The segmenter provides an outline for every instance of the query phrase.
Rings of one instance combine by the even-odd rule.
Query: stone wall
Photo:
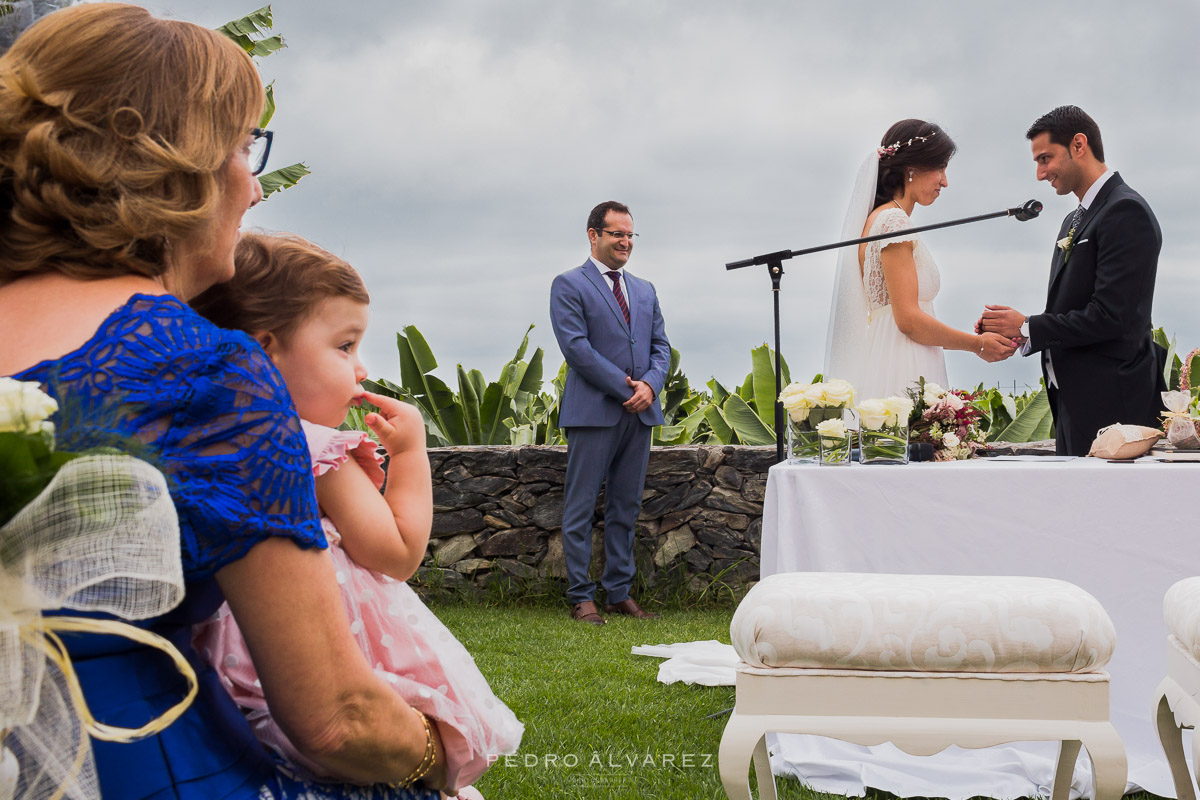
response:
[[[566,451],[564,446],[441,447],[429,451],[433,475],[435,513],[430,547],[417,579],[423,584],[458,591],[486,588],[496,582],[504,592],[556,590],[565,577],[561,524]],[[699,594],[715,581],[737,590],[758,578],[762,517],[767,471],[775,460],[774,447],[692,446],[652,447],[635,542],[639,591],[677,588]],[[602,570],[603,502],[601,494],[593,534],[593,576]]]

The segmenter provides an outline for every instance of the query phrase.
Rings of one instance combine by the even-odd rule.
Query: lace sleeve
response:
[[[188,581],[205,579],[269,536],[285,536],[304,548],[327,546],[318,515],[308,447],[289,395],[277,370],[259,345],[244,334],[220,330],[172,297],[138,295],[107,319],[91,340],[78,350],[25,371],[25,380],[39,380],[59,401],[58,446],[65,451],[112,446],[149,461],[165,475],[179,517],[184,575]]]
[[[901,209],[893,208],[880,212],[873,226],[872,235],[905,231],[913,227],[910,218]],[[893,238],[875,243],[882,249],[891,244],[902,242],[915,242],[919,240],[919,235],[915,234],[900,235]]]
[[[286,536],[303,548],[327,545],[319,521],[308,447],[288,393],[276,368],[257,344],[231,334],[205,357],[189,360],[179,376],[189,389],[162,440],[163,459],[177,485],[175,500],[181,523],[184,568],[190,580],[206,577],[230,562],[238,560],[254,545],[271,536]]]

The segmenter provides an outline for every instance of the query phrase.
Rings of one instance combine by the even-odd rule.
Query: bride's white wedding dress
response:
[[[901,242],[914,242],[913,254],[918,282],[918,306],[927,314],[934,317],[933,302],[940,288],[940,276],[936,265],[927,248],[916,233],[866,244],[863,268],[863,281],[868,303],[868,322],[866,332],[866,358],[857,381],[847,377],[856,388],[858,396],[863,399],[903,395],[906,389],[921,377],[945,387],[948,383],[942,347],[918,344],[901,332],[896,324],[882,269],[881,252],[885,245]],[[902,209],[894,208],[880,211],[866,236],[902,231],[913,227],[908,216]]]
[[[914,241],[913,255],[918,279],[918,301],[921,309],[933,317],[933,300],[940,288],[940,276],[932,256],[917,234],[902,234],[896,238],[867,243],[863,264],[860,269],[857,247],[842,247],[828,332],[824,379],[843,378],[855,387],[857,401],[902,394],[923,376],[927,381],[948,387],[943,348],[918,344],[901,332],[896,324],[882,269],[881,250],[890,243]],[[843,229],[843,240],[864,237],[863,228],[872,208],[878,171],[878,155],[872,150],[861,167]],[[883,209],[876,217],[865,236],[902,231],[913,227],[906,213],[897,207]]]

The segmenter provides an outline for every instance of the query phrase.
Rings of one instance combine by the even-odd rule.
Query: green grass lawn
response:
[[[711,639],[729,642],[728,625],[733,610],[665,610],[657,622],[610,617],[606,627],[594,627],[569,620],[565,607],[495,607],[441,602],[432,608],[472,653],[498,696],[507,702],[526,727],[519,754],[499,760],[475,785],[489,799],[582,798],[604,800],[687,798],[724,800],[715,758],[726,717],[706,720],[705,716],[733,707],[734,688],[659,684],[656,679],[660,659],[630,655],[631,646]],[[781,800],[837,800],[836,796],[810,791],[794,779],[776,778]],[[1129,797],[1149,800],[1154,796],[1142,793]],[[871,793],[868,797],[887,798],[891,795]]]

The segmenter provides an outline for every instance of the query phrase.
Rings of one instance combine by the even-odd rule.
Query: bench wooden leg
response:
[[[759,781],[759,790],[767,800],[776,800],[774,782],[766,752],[765,737],[766,733],[759,722],[739,717],[735,710],[725,728],[718,751],[718,767],[723,788],[729,800],[751,800],[748,772],[752,759]],[[767,778],[764,786],[764,771]]]
[[[1152,713],[1155,720],[1158,738],[1168,761],[1177,795],[1180,800],[1197,800],[1191,777],[1188,771],[1182,743],[1182,732],[1168,703],[1164,686],[1171,679],[1165,679],[1156,692]]]
[[[1071,786],[1073,782],[1074,770],[1082,743],[1078,740],[1062,740],[1060,744],[1056,770],[1052,786],[1052,800],[1069,800]]]
[[[1124,794],[1127,781],[1127,761],[1124,746],[1114,727],[1109,723],[1105,723],[1092,728],[1081,740],[1091,759],[1095,792],[1095,800],[1120,800]]]

